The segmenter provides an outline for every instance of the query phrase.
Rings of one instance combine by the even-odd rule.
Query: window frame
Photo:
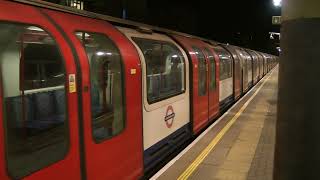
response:
[[[88,64],[89,70],[88,68],[89,74],[88,74],[90,81],[90,86],[88,87],[90,91],[90,109],[91,117],[90,115],[91,133],[92,139],[95,144],[100,144],[111,139],[120,135],[127,130],[127,115],[126,94],[126,74],[124,60],[123,56],[119,48],[113,39],[110,38],[107,34],[99,32],[94,31],[90,31],[78,29],[75,29],[72,34],[77,40],[80,44],[82,49],[86,55],[85,57]],[[91,81],[91,67],[90,65],[88,55],[85,46],[79,38],[77,38],[76,33],[80,33],[78,32],[84,33],[88,33],[97,34],[101,35],[110,40],[111,44],[112,43],[119,54],[120,66],[121,72],[122,74],[121,79],[122,93],[121,91],[122,97],[122,106],[123,112],[122,112],[124,124],[122,130],[117,133],[110,136],[105,137],[102,139],[96,139],[93,134],[94,134],[92,111],[92,102]]]
[[[162,101],[178,96],[185,93],[187,88],[186,79],[186,60],[184,56],[179,47],[175,44],[169,41],[154,39],[142,37],[132,36],[131,38],[132,40],[137,46],[141,52],[144,59],[145,67],[144,67],[146,75],[143,79],[144,79],[146,88],[148,89],[147,78],[147,65],[145,56],[142,50],[138,44],[135,40],[136,39],[140,40],[144,40],[148,41],[157,42],[162,45],[165,44],[169,45],[168,44],[172,47],[175,47],[180,53],[184,63],[183,70],[184,68],[183,77],[184,75],[183,82],[182,80],[184,89],[178,93],[174,93],[174,94],[151,101],[149,99],[147,89],[147,91],[143,90],[147,98],[146,99],[149,105],[155,104]]]
[[[64,133],[65,140],[65,144],[66,144],[64,152],[59,159],[55,160],[40,167],[33,171],[28,171],[28,173],[20,177],[18,177],[19,179],[24,178],[55,164],[65,159],[69,153],[70,149],[70,127],[69,110],[68,106],[69,102],[68,95],[68,80],[67,65],[64,57],[59,43],[56,38],[47,28],[42,25],[38,24],[20,22],[14,21],[2,20],[1,19],[0,24],[7,24],[26,27],[27,26],[33,26],[37,27],[41,29],[49,35],[54,41],[57,47],[58,52],[62,62],[62,70],[65,74],[63,88],[64,86],[65,112],[65,129],[66,129]],[[4,148],[5,156],[4,154],[5,160],[5,164],[7,168],[5,168],[8,175],[13,178],[18,178],[14,176],[13,176],[8,167],[9,154],[8,151],[8,130],[7,115],[6,108],[7,106],[5,102],[4,89],[2,73],[2,69],[0,67],[0,79],[1,91],[2,93],[0,94],[2,98],[2,110],[3,114],[2,116],[3,120],[3,124],[4,136],[3,134],[4,140]],[[34,90],[25,90],[26,94],[30,94],[29,93],[34,91]],[[21,65],[20,58],[19,60],[19,75],[21,70],[20,65]],[[41,90],[46,89],[48,88],[39,88]],[[20,74],[19,77],[19,84],[21,84],[20,81]],[[35,92],[37,92],[37,90],[35,90]]]

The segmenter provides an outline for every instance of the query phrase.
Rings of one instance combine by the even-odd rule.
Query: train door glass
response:
[[[216,83],[216,65],[215,58],[213,54],[208,48],[205,48],[203,49],[207,57],[207,59],[209,66],[209,71],[208,75],[209,79],[208,92],[208,111],[209,121],[213,120],[216,115],[218,114],[219,110],[219,92],[216,87],[217,87]]]
[[[5,130],[7,165],[9,173],[14,179],[19,179],[64,158],[68,149],[68,129],[66,120],[65,70],[62,57],[58,46],[54,39],[44,30],[36,26],[19,24],[0,23],[0,50],[1,85],[4,98],[4,112]]]
[[[104,140],[121,133],[125,126],[125,122],[123,100],[124,102],[123,87],[121,57],[118,49],[114,43],[106,36],[98,33],[84,32],[78,32],[75,33],[76,37],[80,40],[86,51],[90,67],[91,93],[92,127],[92,132],[94,140],[97,142]]]
[[[216,74],[215,66],[216,62],[215,64],[215,59],[213,55],[210,51],[210,50],[206,48],[203,50],[207,53],[209,62],[210,64],[210,73],[209,88],[210,91],[214,91],[216,88],[216,76],[215,72]]]
[[[207,67],[206,60],[204,55],[199,48],[198,48],[194,46],[192,47],[194,52],[197,57],[198,61],[198,94],[199,96],[203,96],[207,94]]]

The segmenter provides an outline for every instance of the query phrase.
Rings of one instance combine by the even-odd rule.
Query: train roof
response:
[[[96,19],[105,20],[114,24],[119,25],[125,26],[137,29],[144,31],[152,31],[179,35],[187,37],[191,37],[199,39],[206,41],[213,41],[208,39],[188,34],[168,29],[150,25],[142,23],[124,19],[119,18],[101,14],[96,13],[84,10],[81,10],[74,8],[48,2],[40,0],[13,0],[14,2],[18,2],[31,5],[40,7],[59,11],[78,15],[82,16]]]
[[[124,19],[119,18],[101,14],[96,13],[84,10],[81,10],[74,8],[48,2],[40,0],[12,0],[12,1],[44,8],[55,10],[62,12],[69,13],[86,17],[103,20],[107,21],[115,25],[125,26],[128,27],[136,29],[143,32],[157,32],[169,34],[178,35],[191,38],[195,38],[206,42],[210,44],[216,45],[220,45],[221,44],[227,46],[229,46],[230,44],[221,43],[216,41],[197,36],[192,35],[168,29],[150,25],[142,23]],[[232,45],[236,47],[243,48],[238,46]]]

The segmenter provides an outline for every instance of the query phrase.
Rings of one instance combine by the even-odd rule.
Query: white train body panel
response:
[[[141,62],[142,72],[143,90],[142,94],[143,110],[143,138],[144,150],[145,150],[159,142],[190,122],[190,111],[189,88],[189,64],[187,56],[181,47],[172,40],[168,36],[160,34],[154,33],[151,34],[141,33],[135,30],[119,27],[117,28],[126,35],[135,46],[139,54]],[[146,64],[145,59],[143,53],[138,46],[132,39],[132,37],[150,39],[169,42],[175,45],[179,49],[183,56],[185,61],[185,90],[182,94],[157,102],[150,104],[147,99],[147,81],[145,77],[147,77],[146,68]],[[171,125],[172,126],[168,127],[166,117],[168,117],[173,114],[174,114],[172,119],[170,121]]]
[[[218,83],[220,83],[219,94],[219,102],[221,102],[233,94],[233,78],[231,77],[232,78],[228,78],[223,80]]]
[[[144,150],[148,149],[150,147],[160,141],[180,128],[188,123],[190,118],[189,115],[189,107],[188,105],[189,101],[187,97],[176,102],[165,105],[162,107],[155,110],[148,112],[144,107],[143,114],[143,123],[144,145]],[[168,128],[165,122],[165,119],[168,107],[170,105],[173,107],[175,115],[171,128]]]

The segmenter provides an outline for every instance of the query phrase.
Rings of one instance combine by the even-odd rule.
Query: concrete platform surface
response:
[[[273,71],[265,76],[256,86],[213,125],[190,145],[181,153],[161,170],[150,179],[166,180],[177,179],[208,180],[214,179],[217,180],[271,180],[273,171],[273,162],[275,139],[276,109],[278,84],[278,66]]]

